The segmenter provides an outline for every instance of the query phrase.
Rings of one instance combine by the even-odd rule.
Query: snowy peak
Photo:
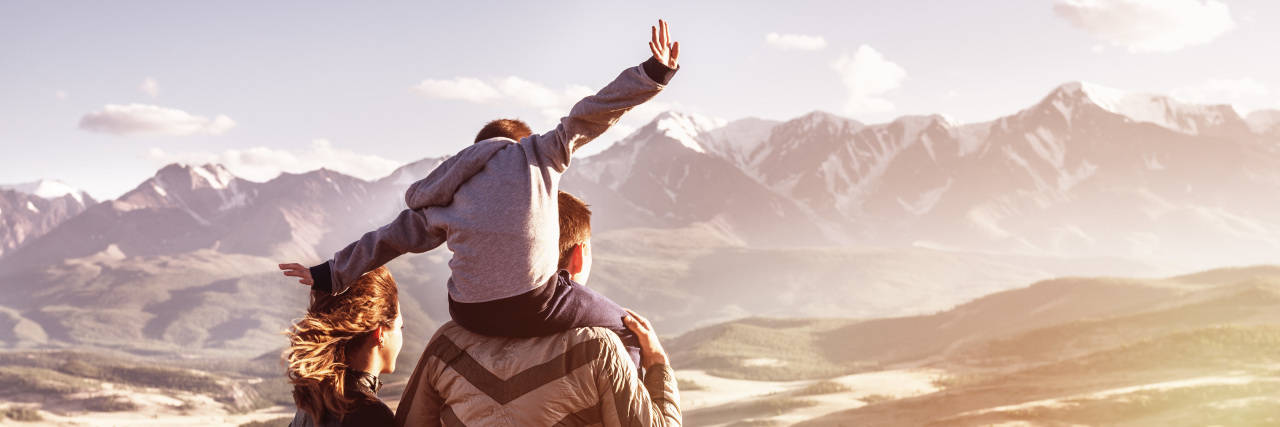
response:
[[[699,153],[706,153],[707,151],[698,141],[700,136],[719,128],[723,127],[729,123],[725,119],[711,118],[699,115],[669,111],[659,115],[651,122],[660,133]]]
[[[1163,95],[1132,93],[1085,82],[1072,82],[1063,85],[1054,90],[1040,105],[1048,104],[1059,110],[1069,121],[1082,113],[1078,108],[1086,104],[1097,107],[1107,112],[1122,116],[1135,122],[1150,123],[1178,132],[1190,135],[1197,135],[1221,126],[1230,121],[1239,121],[1243,119],[1228,105],[1203,105],[1184,103]]]
[[[156,182],[170,189],[191,191],[206,188],[221,190],[228,188],[236,177],[221,165],[185,166],[174,164],[170,164],[159,171],[154,178]]]
[[[86,193],[67,184],[57,180],[42,179],[37,181],[26,183],[10,185],[0,185],[0,190],[11,190],[49,200],[70,196],[82,205],[93,204],[93,199]]]
[[[201,166],[170,164],[161,169],[152,177],[133,190],[120,197],[114,205],[118,210],[127,211],[144,208],[156,208],[167,207],[184,209],[198,217],[202,217],[213,212],[224,211],[245,205],[251,196],[240,188],[249,183],[239,179],[221,165],[208,164]]]
[[[798,126],[799,130],[806,131],[820,127],[833,127],[838,128],[847,124],[852,124],[855,129],[864,127],[863,124],[854,120],[823,111],[816,110],[798,118],[785,122],[792,126]]]

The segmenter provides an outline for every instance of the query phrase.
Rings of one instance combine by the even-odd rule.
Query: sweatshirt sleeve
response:
[[[647,371],[643,382],[639,379],[635,368],[616,335],[610,334],[612,339],[605,341],[601,372],[597,379],[601,397],[602,420],[605,427],[624,426],[682,426],[682,419],[678,390],[674,372],[668,365],[654,365]]]
[[[393,259],[406,253],[421,253],[436,248],[445,242],[446,234],[441,227],[434,226],[428,219],[430,208],[403,210],[391,223],[363,235],[360,239],[337,252],[329,262],[311,268],[314,283],[313,290],[337,295],[342,293],[360,276],[381,266]]]
[[[650,58],[645,64],[627,69],[595,95],[588,96],[577,102],[571,110],[569,116],[563,118],[554,130],[542,135],[531,135],[524,143],[531,143],[543,164],[549,165],[558,172],[563,172],[568,166],[572,153],[582,146],[600,136],[619,120],[627,111],[651,99],[661,91],[676,71]]]

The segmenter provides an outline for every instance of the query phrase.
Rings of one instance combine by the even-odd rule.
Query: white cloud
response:
[[[847,52],[831,64],[831,68],[838,72],[849,96],[844,105],[844,112],[848,114],[870,113],[891,111],[895,108],[892,102],[879,96],[889,91],[900,87],[907,78],[905,70],[896,64],[885,59],[881,53],[866,45],[861,45],[854,55],[850,56]]]
[[[69,98],[69,93],[65,91],[61,90],[59,90],[54,93],[55,98],[60,100],[64,100]]]
[[[483,103],[499,98],[500,94],[496,88],[478,79],[472,78],[457,78],[450,80],[439,80],[427,79],[412,89],[429,98],[452,100],[461,100],[474,103]]]
[[[1171,96],[1181,101],[1195,103],[1228,103],[1245,100],[1264,98],[1270,94],[1269,88],[1247,77],[1236,79],[1211,79],[1201,84],[1178,87],[1171,90]]]
[[[1072,24],[1118,46],[1125,47],[1131,52],[1169,52],[1193,45],[1205,44],[1235,27],[1227,5],[1216,0],[1061,0],[1054,8],[1055,13]]]
[[[783,35],[776,33],[768,33],[765,37],[767,43],[771,46],[785,50],[820,50],[826,47],[826,43],[824,37],[820,36],[798,35],[789,34]]]
[[[175,163],[198,165],[213,163],[222,165],[236,175],[249,180],[261,182],[274,178],[283,172],[302,173],[324,168],[367,180],[375,180],[386,176],[404,163],[375,156],[362,154],[333,147],[329,140],[320,139],[312,141],[310,148],[303,150],[287,150],[258,147],[241,150],[227,150],[220,153],[168,153],[158,148],[151,149],[141,156],[160,165]]]
[[[147,77],[144,81],[140,86],[141,90],[149,95],[153,99],[158,97],[161,90],[158,83],[155,79],[151,77]]]
[[[425,80],[412,89],[427,98],[465,101],[470,103],[491,105],[503,104],[536,109],[547,121],[553,123],[568,113],[574,103],[586,96],[592,95],[596,92],[582,85],[567,85],[564,90],[557,91],[542,85],[514,76],[486,81],[474,78],[461,77],[450,80]]]
[[[201,134],[214,135],[222,134],[234,127],[236,123],[226,115],[219,115],[212,119],[205,117],[192,115],[184,111],[151,105],[137,104],[122,105],[108,104],[102,110],[90,113],[81,118],[79,128],[86,131],[131,136],[184,136]]]

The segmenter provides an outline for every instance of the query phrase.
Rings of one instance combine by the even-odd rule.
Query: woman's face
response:
[[[381,373],[390,373],[394,372],[396,365],[396,360],[402,348],[403,342],[403,330],[404,324],[402,315],[399,312],[399,307],[397,307],[398,314],[395,320],[392,328],[388,331],[384,332],[385,336],[382,347],[379,350],[378,354],[382,361],[383,368]]]

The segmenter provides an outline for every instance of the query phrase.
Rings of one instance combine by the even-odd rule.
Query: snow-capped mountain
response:
[[[62,182],[54,180],[40,180],[34,182],[12,185],[0,185],[0,257],[5,254],[46,233],[68,219],[83,212],[87,207],[97,203],[91,196]]]
[[[750,119],[731,122],[675,112],[666,113],[598,155],[574,160],[561,186],[595,206],[594,227],[602,231],[633,227],[671,228],[705,224],[742,244],[761,246],[832,245],[916,246],[997,253],[1202,259],[1206,264],[1261,262],[1280,245],[1280,111],[1257,111],[1244,118],[1231,106],[1185,104],[1160,95],[1132,94],[1077,81],[1056,88],[1034,106],[991,122],[962,124],[944,115],[902,117],[891,122],[872,125],[818,111],[784,122]],[[89,211],[21,250],[35,259],[60,259],[97,253],[113,244],[126,255],[170,253],[206,248],[232,253],[319,260],[365,231],[381,225],[403,207],[403,190],[444,161],[432,158],[410,164],[373,183],[324,170],[257,183],[238,179],[219,166],[168,166],[130,193]],[[24,208],[10,201],[3,214]],[[15,236],[19,228],[6,225],[5,232]],[[1205,251],[1212,244],[1229,250]]]
[[[394,188],[388,183],[373,183],[324,169],[301,174],[284,174],[264,184],[239,179],[218,165],[188,166],[173,164],[163,168],[155,175],[118,199],[95,206],[22,249],[3,259],[4,263],[38,265],[64,259],[83,257],[111,249],[125,256],[172,255],[208,248],[225,253],[253,255],[310,262],[329,257],[325,251],[336,250],[364,232],[382,225],[403,207],[403,188]]]
[[[597,155],[578,161],[566,173],[561,184],[563,190],[584,198],[595,206],[597,214],[593,216],[593,227],[604,229],[639,226],[656,227],[678,227],[696,223],[711,223],[733,237],[749,244],[766,246],[831,244],[793,201],[766,188],[732,162],[744,144],[711,138],[709,133],[726,125],[676,113],[665,113],[631,135]]]
[[[1199,257],[1208,243],[1232,249],[1205,254],[1204,263],[1263,262],[1280,244],[1280,191],[1280,158],[1275,154],[1278,114],[1262,111],[1243,118],[1231,106],[1186,104],[1158,95],[1128,93],[1078,81],[1061,85],[1031,108],[990,122],[963,125],[944,115],[903,117],[889,123],[868,125],[819,111],[782,123],[754,120],[721,123],[675,113],[665,115],[605,152],[574,164],[564,182],[567,191],[580,191],[606,213],[596,216],[603,229],[636,226],[672,227],[744,215],[725,202],[741,195],[784,208],[770,216],[754,205],[758,221],[728,228],[745,241],[778,243],[777,223],[808,235],[815,229],[821,237],[806,242],[888,246],[913,246],[1006,253],[1083,256],[1104,255],[1182,259]],[[715,183],[707,191],[689,191],[690,182]],[[774,233],[766,237],[749,237],[756,232]],[[745,182],[743,174],[766,190]]]

